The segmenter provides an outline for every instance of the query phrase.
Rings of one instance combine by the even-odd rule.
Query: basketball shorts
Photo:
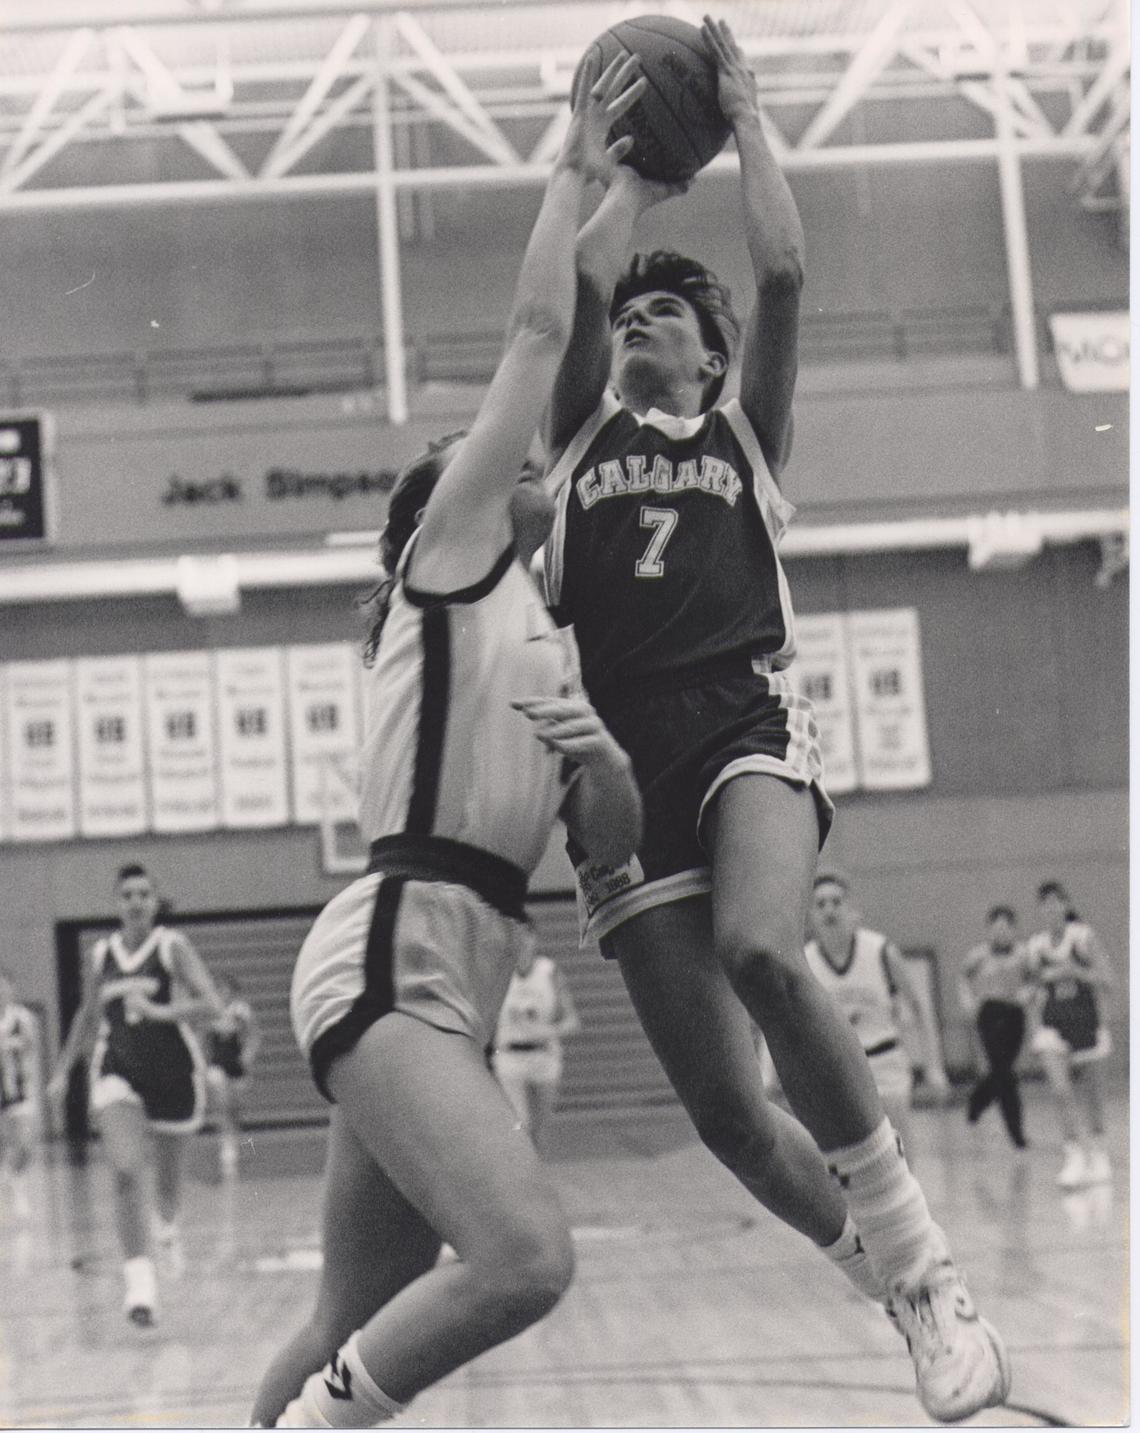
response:
[[[493,1056],[493,1068],[497,1077],[504,1081],[516,1081],[523,1084],[535,1084],[556,1085],[561,1081],[563,1062],[561,1046],[552,1042],[535,1049],[525,1049],[506,1047],[496,1047]]]
[[[908,1055],[902,1044],[898,1042],[890,1048],[875,1054],[868,1053],[868,1059],[876,1089],[882,1099],[908,1102],[912,1096],[913,1076]]]
[[[493,904],[495,890],[485,885],[481,895],[472,885],[426,874],[421,878],[391,861],[350,884],[324,908],[302,945],[292,979],[291,1010],[294,1031],[321,1093],[331,1100],[326,1078],[333,1060],[352,1049],[372,1023],[397,1010],[439,1029],[471,1037],[482,1051],[491,1043],[510,979],[523,948],[534,940],[521,906],[525,877],[517,899]]]
[[[787,676],[746,668],[733,673],[671,688],[642,690],[599,710],[616,739],[630,756],[644,805],[644,837],[633,860],[618,868],[591,861],[572,841],[567,848],[577,874],[580,936],[603,937],[632,917],[654,907],[709,892],[712,884],[708,855],[702,842],[702,822],[715,796],[731,779],[748,774],[770,775],[810,791],[815,801],[821,847],[834,819],[834,807],[823,787],[823,764],[812,704],[795,692]]]
[[[91,1066],[90,1106],[97,1115],[115,1103],[126,1102],[141,1105],[153,1129],[165,1133],[191,1133],[199,1128],[204,1117],[206,1101],[205,1059],[192,1035],[174,1026],[154,1026],[149,1039],[137,1049],[120,1049],[103,1040],[97,1048]]]
[[[1111,1053],[1113,1048],[1110,1033],[1105,1026],[1097,1026],[1091,1044],[1075,1048],[1060,1030],[1053,1025],[1041,1024],[1035,1032],[1030,1042],[1030,1049],[1037,1054],[1055,1053],[1069,1056],[1070,1064],[1079,1065],[1103,1059]]]

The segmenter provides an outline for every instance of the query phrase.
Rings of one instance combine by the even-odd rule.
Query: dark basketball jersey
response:
[[[134,988],[156,1004],[170,1004],[173,991],[173,961],[169,951],[172,932],[159,925],[134,952],[127,950],[119,931],[97,942],[93,954],[94,974],[102,993],[102,1017],[93,1065],[96,1072],[113,1069],[131,1080],[136,1074],[144,1078],[152,1071],[173,1064],[189,1064],[192,1057],[198,1057],[197,1042],[183,1022],[166,1022],[137,1017],[129,1012],[126,996]]]
[[[1090,928],[1080,922],[1069,921],[1059,941],[1054,943],[1048,931],[1035,934],[1029,941],[1030,956],[1037,979],[1043,983],[1046,991],[1045,1003],[1041,1013],[1041,1025],[1056,1029],[1074,1052],[1092,1049],[1096,1044],[1100,1021],[1096,990],[1091,981],[1081,979],[1076,970],[1091,969],[1092,961],[1086,951]]]
[[[794,628],[789,592],[776,551],[792,511],[768,471],[754,431],[736,399],[697,418],[681,419],[652,410],[641,420],[609,395],[572,441],[546,481],[557,497],[557,517],[546,552],[547,593],[559,623],[572,623],[581,653],[585,685],[596,701],[620,685],[661,678],[732,658],[764,655],[779,669],[794,656]]]

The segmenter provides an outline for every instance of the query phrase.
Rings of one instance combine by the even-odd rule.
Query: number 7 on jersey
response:
[[[652,535],[643,554],[635,565],[635,576],[642,578],[658,578],[664,575],[663,553],[678,523],[678,512],[674,509],[643,505],[640,512],[639,527],[652,530]]]

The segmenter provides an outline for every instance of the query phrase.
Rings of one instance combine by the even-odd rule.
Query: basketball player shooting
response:
[[[755,274],[756,301],[743,333],[739,396],[718,406],[738,330],[727,292],[699,262],[665,251],[626,261],[639,215],[679,189],[626,168],[579,236],[576,322],[547,417],[548,483],[559,504],[546,555],[548,594],[561,622],[573,622],[590,699],[632,760],[645,805],[645,834],[636,858],[620,870],[600,866],[572,848],[589,929],[619,966],[647,1035],[705,1144],[769,1210],[814,1241],[861,1289],[881,1300],[908,1341],[920,1400],[931,1416],[948,1422],[1002,1402],[1010,1387],[1009,1365],[1001,1338],[977,1311],[907,1163],[852,1027],[806,967],[801,939],[819,851],[835,813],[825,792],[813,710],[782,674],[795,654],[794,618],[777,548],[793,510],[779,487],[791,450],[805,240],[795,202],[765,140],[753,77],[727,24],[706,18],[700,34],[716,66],[718,104],[734,135],[740,164],[744,235]],[[749,1015],[762,1031],[796,1118],[768,1104],[751,1038]]]

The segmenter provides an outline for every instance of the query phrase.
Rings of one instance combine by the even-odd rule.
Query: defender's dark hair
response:
[[[140,863],[135,862],[124,864],[118,871],[115,884],[120,885],[129,879],[141,877],[151,880],[150,873],[145,866]]]
[[[1066,921],[1076,921],[1080,919],[1079,914],[1073,906],[1069,894],[1061,882],[1053,879],[1041,883],[1037,890],[1037,900],[1041,901],[1052,895],[1057,897],[1065,906]]]
[[[707,382],[702,398],[702,411],[711,408],[720,396],[723,389],[728,366],[740,334],[740,324],[733,312],[730,291],[713,273],[697,261],[670,250],[656,250],[648,254],[635,254],[629,268],[616,285],[610,309],[611,324],[625,304],[645,293],[660,290],[675,294],[687,302],[695,311],[703,341],[707,347],[722,355],[726,361],[726,372]]]
[[[445,467],[442,455],[458,440],[466,435],[466,430],[458,430],[430,443],[426,451],[408,463],[400,472],[390,495],[386,522],[380,536],[379,557],[385,575],[375,588],[358,600],[358,606],[366,615],[368,629],[363,651],[365,665],[371,665],[375,657],[384,623],[388,613],[394,580],[400,557],[419,524],[420,515]]]
[[[987,924],[992,923],[998,919],[1005,918],[1011,923],[1016,923],[1017,917],[1015,910],[1009,904],[999,903],[992,906],[988,912],[986,918]]]

